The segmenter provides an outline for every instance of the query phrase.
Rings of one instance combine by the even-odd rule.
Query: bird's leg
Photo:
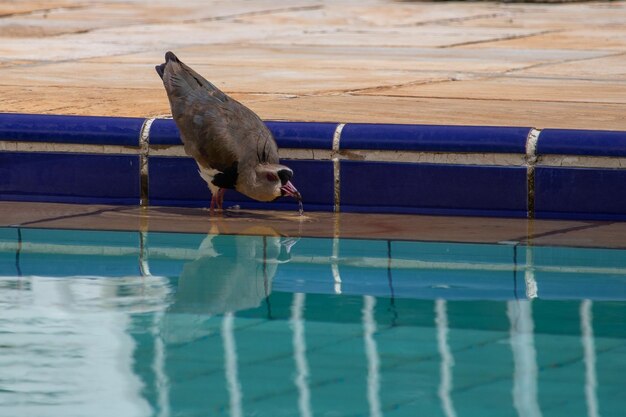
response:
[[[215,194],[212,194],[210,206],[209,210],[212,215],[214,213],[214,209],[216,205],[217,199],[217,193],[213,193]]]
[[[220,188],[217,193],[217,205],[219,209],[223,209],[223,204],[224,196],[226,189],[222,188]]]

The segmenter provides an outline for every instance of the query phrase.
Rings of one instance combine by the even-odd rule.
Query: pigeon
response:
[[[180,132],[185,151],[189,156],[193,157],[198,165],[201,178],[207,183],[212,195],[210,210],[222,208],[225,189],[233,189],[257,201],[272,201],[282,196],[294,197],[301,205],[301,195],[291,182],[293,170],[279,163],[278,147],[269,129],[253,111],[227,95],[177,58],[175,54],[168,51],[165,55],[165,63],[155,66],[156,70],[163,82],[170,104],[173,118]]]

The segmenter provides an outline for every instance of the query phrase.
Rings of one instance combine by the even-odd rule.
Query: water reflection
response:
[[[534,340],[534,324],[532,314],[532,301],[507,301],[507,314],[511,324],[510,331],[510,342],[513,354],[514,366],[514,380],[512,393],[514,405],[520,417],[524,416],[533,417],[541,417],[537,394],[537,384],[538,374],[536,352]]]
[[[302,293],[295,293],[293,297],[290,322],[293,337],[292,341],[296,371],[294,377],[294,382],[298,391],[298,409],[300,417],[311,417],[313,414],[311,404],[309,382],[309,366],[307,356],[307,351],[305,333],[305,329],[304,308],[306,300],[306,295]]]
[[[619,415],[623,407],[622,391],[626,349],[626,304],[622,301],[571,297],[567,300],[544,300],[543,294],[557,294],[558,286],[537,273],[542,289],[533,300],[503,299],[502,293],[478,292],[473,284],[493,272],[495,261],[487,264],[484,246],[471,272],[462,277],[458,267],[436,270],[433,265],[443,265],[451,247],[442,247],[441,252],[401,252],[399,247],[392,248],[400,260],[431,257],[428,265],[409,263],[378,262],[363,242],[354,243],[354,257],[348,244],[333,251],[332,241],[302,239],[296,243],[266,229],[267,236],[185,235],[148,235],[144,254],[125,244],[134,238],[115,236],[118,246],[100,247],[105,240],[94,237],[92,244],[58,241],[21,246],[20,268],[26,276],[15,276],[15,253],[0,252],[0,266],[8,271],[0,279],[0,415],[146,415],[288,416],[343,415],[347,416],[482,415],[489,409],[495,415],[581,415]],[[88,277],[74,273],[87,265],[110,274]],[[617,275],[600,275],[596,268],[592,281],[621,282]],[[331,255],[341,276],[341,293],[336,292]],[[429,296],[469,294],[476,299],[463,301]],[[388,281],[394,279],[394,311],[389,311]],[[499,257],[497,267],[505,272],[497,278],[510,278],[511,271]],[[149,275],[129,274],[142,260]],[[54,265],[57,277],[36,274]],[[602,290],[587,285],[588,293],[603,295]],[[479,276],[480,261],[492,268]],[[569,291],[576,282],[568,275]],[[316,262],[328,268],[310,268]],[[470,290],[462,294],[459,282]],[[456,282],[445,288],[439,282]]]
[[[2,277],[0,281],[0,415],[13,416],[73,416],[84,415],[103,416],[118,415],[149,416],[152,408],[142,394],[143,382],[133,369],[136,340],[129,331],[132,309],[125,308],[126,303],[116,302],[116,292],[129,285],[128,280],[108,281],[82,277],[63,279],[32,276],[28,277]]]
[[[258,307],[271,293],[273,279],[279,264],[289,261],[290,252],[295,242],[274,234],[267,236],[209,235],[205,237],[198,249],[195,259],[184,264],[180,276],[174,301],[170,308],[172,311],[211,314],[219,314]]]

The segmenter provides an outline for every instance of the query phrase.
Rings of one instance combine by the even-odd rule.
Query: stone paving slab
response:
[[[466,80],[459,82],[429,83],[389,88],[381,88],[374,91],[364,91],[363,94],[402,96],[411,97],[431,97],[479,100],[498,100],[504,96],[510,100],[518,102],[522,101],[600,103],[613,103],[626,104],[626,83],[620,84],[608,81],[565,79],[561,80],[509,76],[505,77],[481,79],[477,80]]]
[[[561,4],[503,4],[484,2],[403,2],[388,0],[301,0],[278,3],[267,0],[231,1],[222,0],[200,1],[195,0],[163,1],[8,0],[0,3],[0,112],[48,113],[145,117],[169,113],[169,107],[154,66],[162,61],[164,52],[170,49],[225,91],[246,104],[266,119],[319,121],[499,125],[626,130],[624,106],[626,93],[626,1]]]

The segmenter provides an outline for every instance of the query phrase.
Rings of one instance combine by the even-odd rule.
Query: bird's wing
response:
[[[260,163],[278,164],[278,151],[276,143],[268,129],[256,114],[239,102],[231,98],[171,54],[166,56],[167,61],[163,73],[163,81],[170,100],[173,116],[181,132],[187,153],[194,157],[200,164],[221,171],[232,170],[234,164],[238,164],[240,169],[248,169]]]

